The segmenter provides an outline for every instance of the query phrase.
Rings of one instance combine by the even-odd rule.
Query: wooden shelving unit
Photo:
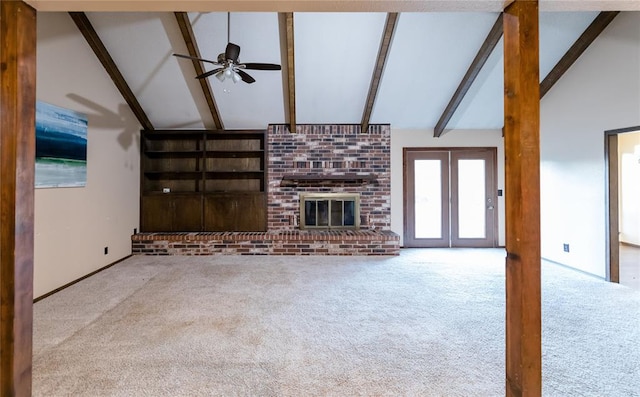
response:
[[[210,131],[159,130],[142,132],[141,159],[141,232],[181,231],[266,231],[266,170],[265,131]]]

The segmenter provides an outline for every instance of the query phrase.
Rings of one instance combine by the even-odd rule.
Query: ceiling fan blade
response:
[[[196,60],[208,63],[219,65],[219,63],[210,60],[194,57],[186,55],[178,54],[173,54],[173,56],[187,59]]]
[[[242,70],[238,69],[236,70],[235,70],[241,77],[243,81],[250,84],[255,82],[255,79],[251,76]]]
[[[206,78],[219,72],[223,70],[223,68],[217,68],[210,71],[204,73],[200,75],[196,76],[196,79],[201,79]]]
[[[281,70],[281,66],[276,64],[264,63],[245,63],[240,65],[244,65],[244,69],[257,70]]]
[[[225,54],[225,56],[226,60],[230,60],[234,63],[238,63],[238,59],[240,52],[240,46],[237,45],[229,42],[226,47]]]

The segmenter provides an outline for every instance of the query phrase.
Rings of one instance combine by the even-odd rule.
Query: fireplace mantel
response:
[[[291,187],[296,186],[301,183],[305,183],[314,182],[318,184],[349,182],[353,182],[363,184],[372,182],[377,180],[376,174],[357,174],[353,173],[341,174],[328,174],[306,173],[304,174],[287,174],[283,176],[281,181],[280,186],[285,187]]]

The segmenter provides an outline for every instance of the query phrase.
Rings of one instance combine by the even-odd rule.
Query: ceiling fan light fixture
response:
[[[224,53],[219,54],[216,61],[200,58],[199,56],[191,55],[172,54],[181,58],[191,59],[193,62],[198,61],[213,64],[218,67],[214,69],[200,74],[195,78],[202,79],[214,75],[219,81],[223,82],[227,79],[231,79],[235,83],[242,81],[248,84],[252,84],[257,80],[243,70],[281,70],[281,66],[276,64],[264,63],[246,63],[244,64],[239,62],[240,46],[230,42],[230,13],[227,13],[227,45]]]

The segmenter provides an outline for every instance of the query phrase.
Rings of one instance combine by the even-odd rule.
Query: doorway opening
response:
[[[404,237],[404,246],[409,247],[497,247],[497,149],[491,148],[405,148],[403,152],[404,174]]]
[[[640,177],[640,126],[628,128],[605,131],[605,149],[607,172],[607,188],[608,226],[607,234],[608,242],[607,248],[608,252],[607,279],[609,281],[626,285],[636,289],[640,289],[640,185],[638,181]]]

